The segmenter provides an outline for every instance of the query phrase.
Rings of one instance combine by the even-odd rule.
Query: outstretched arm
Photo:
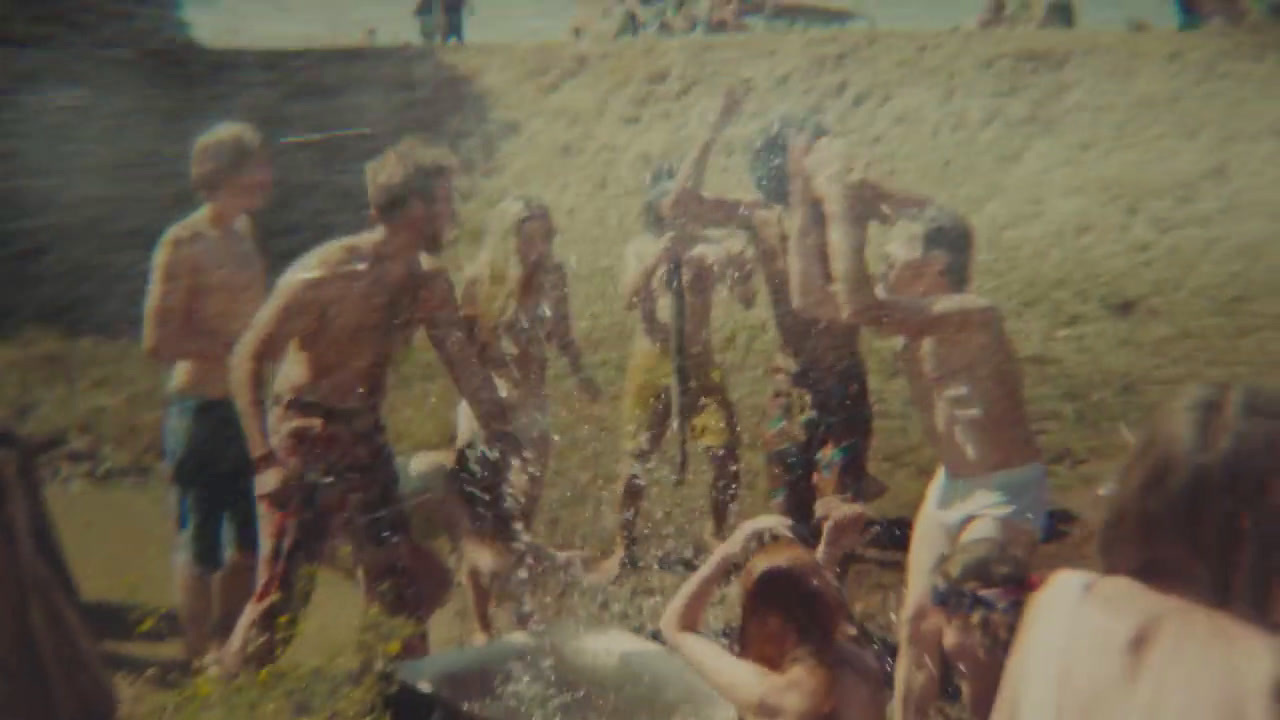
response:
[[[468,339],[455,297],[455,290],[447,271],[443,269],[426,270],[420,313],[427,335],[459,392],[471,407],[479,424],[487,435],[508,431],[512,428],[509,414],[490,373],[480,361],[475,348]]]

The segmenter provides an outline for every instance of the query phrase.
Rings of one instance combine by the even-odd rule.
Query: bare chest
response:
[[[211,238],[200,245],[194,259],[195,272],[190,280],[195,291],[192,304],[193,311],[201,317],[205,326],[236,333],[242,331],[262,303],[266,293],[266,274],[264,260],[251,240],[237,235]]]

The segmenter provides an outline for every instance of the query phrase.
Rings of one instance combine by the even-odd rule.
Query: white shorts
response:
[[[984,539],[1004,539],[1010,523],[1028,528],[1031,537],[1019,540],[1029,541],[1028,550],[1042,537],[1047,511],[1047,476],[1045,467],[1039,462],[982,476],[955,479],[940,467],[928,486],[914,519],[906,568],[905,604],[910,608],[928,597],[928,591],[936,563],[953,550],[962,536],[965,541]],[[1000,522],[974,522],[979,520],[996,520]]]
[[[1047,471],[1042,463],[1034,463],[982,476],[963,478],[952,477],[944,467],[939,467],[926,491],[917,516],[917,522],[924,521],[941,525],[950,542],[954,543],[973,520],[980,518],[992,518],[1024,524],[1034,532],[1038,540],[1042,535],[1048,510]],[[982,538],[988,531],[976,528],[965,535],[966,540]]]

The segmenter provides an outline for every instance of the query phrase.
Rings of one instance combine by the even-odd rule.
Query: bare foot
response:
[[[584,580],[588,585],[601,586],[611,584],[627,570],[633,570],[640,565],[632,552],[627,552],[625,548],[618,548],[612,554],[596,564],[592,569],[585,574]]]

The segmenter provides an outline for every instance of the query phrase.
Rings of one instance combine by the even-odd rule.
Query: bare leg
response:
[[[922,612],[914,617],[909,646],[905,645],[900,650],[895,678],[905,678],[902,689],[895,688],[894,706],[894,720],[927,720],[940,695],[943,656],[941,619],[932,608],[923,608]]]
[[[493,576],[488,573],[484,573],[475,568],[470,568],[465,575],[465,583],[469,593],[473,614],[477,624],[477,632],[473,639],[473,644],[482,644],[491,641],[494,635],[494,630],[490,610],[492,599],[488,580]]]
[[[638,562],[636,552],[638,519],[645,492],[645,482],[641,475],[641,469],[648,465],[665,437],[671,413],[671,402],[669,394],[665,390],[651,401],[649,412],[639,436],[632,440],[632,447],[628,453],[628,466],[624,469],[621,484],[619,508],[619,533],[615,551],[591,575],[595,582],[609,582],[624,569],[637,566]]]
[[[236,621],[251,598],[255,584],[256,558],[250,555],[235,553],[215,578],[214,585],[216,606],[213,632],[215,640],[220,644],[225,642],[234,628]]]
[[[913,648],[914,640],[924,632],[923,625],[929,616],[930,582],[936,564],[953,546],[952,536],[937,514],[937,503],[944,477],[944,470],[940,467],[926,490],[913,522],[912,533],[907,557],[904,595],[898,619],[899,660],[895,674],[891,716],[900,720],[919,716],[907,715],[907,703],[913,693],[921,692],[920,680],[915,677],[921,670],[919,666],[925,656]]]
[[[711,521],[710,534],[717,544],[725,539],[731,512],[737,500],[740,487],[740,467],[738,430],[734,408],[723,387],[716,387],[705,399],[719,409],[715,422],[724,422],[725,427],[718,430],[726,435],[723,444],[712,448],[707,453],[713,475],[710,495]]]
[[[213,609],[213,580],[211,574],[200,569],[187,559],[177,561],[177,571],[178,614],[184,633],[184,651],[189,662],[199,662],[210,649],[211,643],[210,631]]]
[[[644,496],[645,483],[640,474],[640,468],[647,466],[664,439],[670,419],[671,405],[668,393],[664,392],[653,404],[642,437],[631,455],[631,465],[625,473],[620,494],[620,508],[619,548],[627,561],[634,562],[638,520]]]
[[[527,477],[527,486],[521,513],[526,528],[531,528],[542,496],[551,448],[550,432],[541,431],[532,436],[525,447],[526,461],[525,470]]]
[[[314,588],[316,567],[324,552],[327,527],[323,519],[308,511],[291,518],[269,510],[261,513],[261,538],[257,583],[253,596],[242,612],[221,653],[221,669],[225,674],[236,675],[247,661],[255,667],[264,667],[277,661],[295,637],[300,615],[308,605]]]

